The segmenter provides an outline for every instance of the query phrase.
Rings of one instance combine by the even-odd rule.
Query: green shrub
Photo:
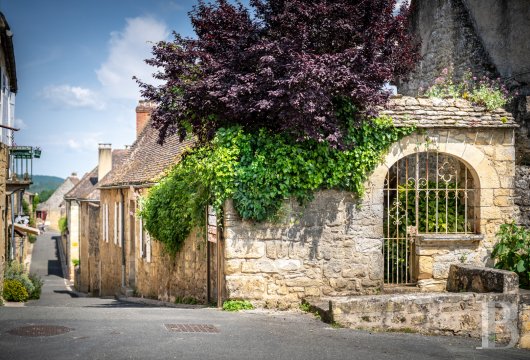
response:
[[[78,259],[72,259],[72,263],[74,266],[75,267],[79,266],[80,264],[80,260]]]
[[[67,218],[65,217],[61,217],[58,222],[58,226],[61,233],[61,234],[65,234],[67,231]]]
[[[228,300],[223,303],[223,310],[225,311],[229,311],[233,312],[243,310],[250,310],[254,309],[253,305],[248,301],[244,300]]]
[[[5,279],[4,283],[3,296],[5,300],[9,301],[24,302],[28,300],[29,296],[27,291],[25,287],[19,280],[15,279]]]
[[[498,233],[496,234],[499,240],[492,252],[491,257],[496,260],[495,268],[512,271],[518,274],[519,278],[520,287],[530,289],[530,231],[517,225],[514,222],[501,225]]]
[[[43,280],[37,275],[35,273],[31,273],[30,275],[29,273],[29,278],[31,281],[34,287],[34,291],[29,295],[29,299],[40,299],[43,284]]]
[[[37,236],[32,234],[29,234],[28,237],[28,241],[32,244],[34,244],[37,240]]]
[[[28,294],[31,294],[35,289],[35,288],[32,282],[29,278],[24,265],[15,261],[10,262],[6,268],[4,278],[7,279],[18,280],[25,288]]]
[[[437,79],[436,77],[434,84],[425,91],[424,95],[430,97],[442,97],[462,98],[470,101],[480,106],[484,106],[489,111],[491,111],[505,106],[511,99],[511,97],[506,86],[501,82],[500,78],[496,79],[492,79],[485,77],[480,78],[474,77],[469,70],[465,72],[462,81],[455,83],[453,81],[453,72],[452,68],[445,68]]]

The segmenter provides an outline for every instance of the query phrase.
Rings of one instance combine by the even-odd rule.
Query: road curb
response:
[[[124,302],[146,305],[161,307],[175,308],[186,309],[200,309],[209,308],[208,306],[204,305],[179,304],[178,304],[151,299],[146,298],[132,297],[120,296],[116,296],[117,300]]]

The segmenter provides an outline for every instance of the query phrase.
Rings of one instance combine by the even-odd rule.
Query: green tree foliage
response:
[[[348,141],[355,145],[349,150],[341,151],[324,142],[319,142],[310,139],[300,142],[287,135],[279,135],[263,129],[253,135],[238,127],[220,129],[211,144],[191,150],[149,194],[142,207],[141,215],[147,230],[156,239],[164,243],[167,251],[176,252],[194,227],[204,225],[205,206],[212,204],[218,215],[222,217],[222,207],[226,199],[233,199],[235,207],[242,218],[257,221],[271,220],[276,216],[285,199],[295,197],[302,205],[311,200],[315,191],[322,189],[333,189],[346,190],[361,195],[364,189],[363,184],[369,174],[381,160],[382,155],[390,145],[411,132],[411,128],[395,128],[390,118],[380,117],[357,128],[352,127],[348,134]],[[343,107],[345,114],[354,109]]]
[[[67,218],[65,217],[61,217],[58,221],[58,227],[61,233],[61,234],[65,234],[68,229]]]
[[[521,226],[517,226],[514,222],[501,225],[499,232],[496,235],[499,240],[492,252],[491,257],[496,260],[495,267],[501,269],[512,271],[518,274],[519,277],[520,287],[530,289],[530,231]]]
[[[43,191],[39,193],[39,200],[40,202],[44,202],[48,200],[55,191],[56,190],[46,189],[48,190],[43,190]]]

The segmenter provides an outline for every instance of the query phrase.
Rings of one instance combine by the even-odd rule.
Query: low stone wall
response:
[[[510,294],[518,294],[519,290],[519,281],[518,276],[514,272],[502,270],[481,267],[461,265],[451,265],[449,276],[447,283],[447,290],[450,292],[468,292],[485,293],[492,292]]]
[[[482,334],[482,320],[484,305],[493,304],[513,304],[513,308],[517,311],[518,294],[432,293],[418,293],[414,294],[402,294],[322,299],[322,301],[331,300],[331,320],[344,326],[357,329],[381,331],[393,331],[416,332],[424,334],[445,335],[456,335],[480,338]],[[497,342],[510,342],[513,336],[517,341],[517,317],[503,321],[499,321],[495,324],[496,338]],[[502,319],[504,312],[502,306],[494,307],[496,319]]]
[[[530,166],[523,166],[521,165],[516,167],[515,186],[515,203],[519,208],[519,216],[518,223],[525,226],[530,227]]]
[[[519,328],[520,332],[519,347],[527,349],[530,349],[530,291],[522,291],[525,292],[520,295],[519,310]]]
[[[225,210],[224,237],[225,276],[227,296],[231,298],[242,298],[250,300],[257,304],[281,309],[299,305],[302,298],[307,297],[357,295],[379,293],[383,282],[382,235],[382,221],[383,205],[359,204],[350,193],[335,191],[323,191],[316,194],[314,200],[305,207],[299,206],[296,201],[286,202],[283,210],[285,215],[280,223],[257,223],[241,220],[230,201],[226,203]]]

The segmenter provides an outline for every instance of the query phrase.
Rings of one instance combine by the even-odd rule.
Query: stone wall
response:
[[[527,349],[530,349],[530,294],[526,292],[520,295],[519,310],[519,328],[520,332],[519,347]]]
[[[524,225],[530,228],[530,166],[521,166],[516,167],[515,188],[515,202],[519,209],[520,213],[519,222]]]
[[[407,82],[399,84],[399,93],[412,96],[417,95],[418,91],[427,89],[441,73],[444,68],[453,67],[455,78],[460,80],[466,70],[471,70],[477,76],[487,75],[491,76],[496,74],[496,69],[491,63],[488,54],[476,32],[467,10],[461,0],[418,0],[413,2],[414,9],[411,25],[414,32],[421,41],[420,53],[422,58]]]
[[[162,244],[156,240],[152,240],[151,246],[151,257],[150,261],[138,254],[137,259],[136,286],[136,291],[139,296],[158,299],[163,301],[174,302],[178,299],[191,298],[196,300],[200,303],[206,303],[207,291],[207,265],[206,242],[202,235],[194,233],[187,239],[179,253],[173,257],[164,252]]]
[[[483,305],[490,305],[499,304],[495,308],[495,315],[497,320],[501,320],[507,310],[515,318],[495,323],[496,341],[500,343],[510,342],[513,338],[514,346],[518,339],[517,316],[518,300],[519,294],[432,293],[428,294],[401,294],[330,299],[332,306],[332,320],[344,326],[357,329],[381,331],[393,330],[438,335],[456,335],[480,338],[482,334]]]
[[[123,191],[123,197],[125,205],[125,261],[125,286],[131,290],[138,296],[173,302],[178,298],[192,298],[204,303],[207,297],[207,246],[205,238],[199,233],[194,233],[187,239],[182,248],[174,257],[165,253],[162,244],[153,239],[150,240],[149,256],[141,251],[140,236],[147,242],[147,236],[144,232],[141,236],[141,220],[136,216],[137,208],[137,196],[141,194],[128,189],[102,189],[101,194],[101,223],[104,217],[105,204],[109,204],[109,239],[107,243],[104,238],[104,225],[99,232],[99,256],[94,253],[95,258],[100,260],[101,271],[100,276],[101,284],[100,291],[102,295],[114,295],[122,292],[122,247],[114,242],[114,204],[121,201],[120,191]]]
[[[100,212],[101,224],[99,234],[99,251],[100,266],[99,271],[100,285],[99,287],[101,296],[114,296],[121,293],[122,283],[122,247],[120,241],[115,242],[115,218],[117,214],[115,212],[115,203],[121,201],[120,189],[102,189],[100,196]],[[108,205],[108,238],[105,237],[105,228],[104,224],[105,214],[105,205]]]
[[[382,225],[383,203],[371,204],[369,195],[358,202],[350,193],[335,191],[323,191],[316,194],[314,200],[306,207],[299,206],[295,201],[286,202],[283,210],[285,215],[280,223],[256,223],[240,220],[230,201],[225,206],[224,238],[225,276],[227,294],[228,298],[244,298],[269,307],[285,308],[299,304],[302,298],[329,295],[348,295],[373,294],[379,292],[383,283],[382,250]]]
[[[433,150],[454,156],[465,164],[473,175],[477,193],[475,212],[478,233],[465,235],[420,236],[416,238],[414,260],[419,287],[424,291],[444,291],[451,264],[492,265],[490,254],[496,241],[495,235],[500,225],[514,217],[514,128],[425,128],[393,145],[380,166],[372,173],[366,185],[366,192],[362,199],[356,200],[349,193],[333,191],[320,191],[307,207],[300,207],[294,202],[285,203],[283,220],[278,223],[257,223],[241,221],[230,202],[225,205],[224,243],[225,249],[225,272],[227,296],[231,298],[245,298],[267,306],[283,308],[296,305],[301,298],[310,297],[372,294],[381,291],[383,286],[383,259],[382,252],[383,234],[384,182],[389,169],[396,161],[419,151]]]
[[[82,202],[80,206],[80,234],[79,232],[80,272],[79,291],[92,294],[90,295],[99,296],[99,253],[100,209],[98,204],[87,202]]]

